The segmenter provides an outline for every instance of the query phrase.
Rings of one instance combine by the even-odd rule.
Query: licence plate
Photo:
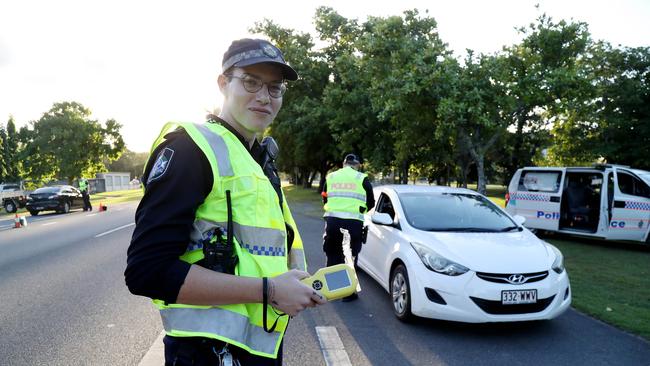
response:
[[[537,303],[537,290],[503,290],[501,293],[501,301],[503,305],[520,304]]]
[[[43,207],[38,206],[40,207],[35,207],[36,210],[41,210],[45,208]]]

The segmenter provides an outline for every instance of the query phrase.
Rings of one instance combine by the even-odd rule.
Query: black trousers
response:
[[[340,230],[342,228],[348,230],[350,237],[350,244],[355,266],[356,268],[357,257],[362,248],[362,238],[363,222],[359,220],[349,219],[343,219],[332,217],[325,217],[325,228],[323,238],[324,239],[323,250],[327,257],[327,266],[343,263],[345,263],[345,259],[342,246],[343,240],[343,235]]]
[[[92,207],[90,202],[89,193],[86,191],[81,191],[84,204],[84,206],[83,210],[86,211],[92,211]]]
[[[199,337],[173,337],[166,335],[163,340],[165,348],[165,366],[219,366],[219,358],[217,355],[224,347],[225,343],[217,340]],[[241,366],[282,366],[282,344],[280,347],[277,360],[265,357],[253,355],[238,347],[229,344],[228,349],[235,359],[239,362]]]

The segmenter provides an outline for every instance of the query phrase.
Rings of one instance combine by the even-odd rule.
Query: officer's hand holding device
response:
[[[304,283],[323,294],[329,301],[334,300],[349,296],[356,292],[358,281],[355,270],[350,266],[346,264],[339,264],[319,269],[314,275],[301,280]]]

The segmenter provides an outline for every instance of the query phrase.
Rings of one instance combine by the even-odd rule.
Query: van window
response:
[[[561,179],[561,172],[557,171],[523,171],[520,178],[518,190],[521,191],[544,192],[558,193]]]
[[[619,171],[617,172],[618,182],[618,186],[620,191],[625,194],[643,197],[650,198],[650,188],[644,182],[632,175],[624,172]]]

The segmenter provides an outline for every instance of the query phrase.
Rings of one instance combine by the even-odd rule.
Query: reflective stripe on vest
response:
[[[257,255],[285,256],[285,243],[286,235],[284,231],[274,229],[242,225],[238,223],[233,222],[233,234],[241,247],[247,250],[252,254]],[[203,248],[200,235],[217,226],[221,227],[224,232],[228,222],[222,222],[214,223],[204,220],[197,220],[194,224],[194,229],[191,236],[192,241],[188,246],[187,252]]]
[[[289,269],[298,269],[306,272],[306,267],[304,263],[306,263],[306,259],[304,254],[304,250],[301,248],[296,248],[292,246],[289,255]]]
[[[241,346],[254,344],[258,351],[269,354],[273,354],[282,334],[275,332],[271,334],[265,332],[263,328],[251,324],[246,316],[220,308],[209,308],[205,309],[197,308],[179,308],[175,307],[163,309],[160,312],[164,329],[182,329],[187,332],[207,334],[220,334],[217,338]]]
[[[328,191],[327,197],[328,199],[333,198],[340,197],[351,198],[359,200],[363,202],[366,202],[366,198],[365,194],[360,194],[349,192],[335,192],[329,193]]]
[[[364,220],[364,218],[363,214],[357,214],[346,212],[326,212],[323,217],[334,217],[344,219],[351,219]]]
[[[205,125],[201,125],[197,124],[196,127],[201,133],[207,141],[212,149],[217,160],[219,171],[220,176],[230,176],[234,175],[230,162],[229,158],[229,154],[227,146],[224,140],[219,136],[209,130]]]

